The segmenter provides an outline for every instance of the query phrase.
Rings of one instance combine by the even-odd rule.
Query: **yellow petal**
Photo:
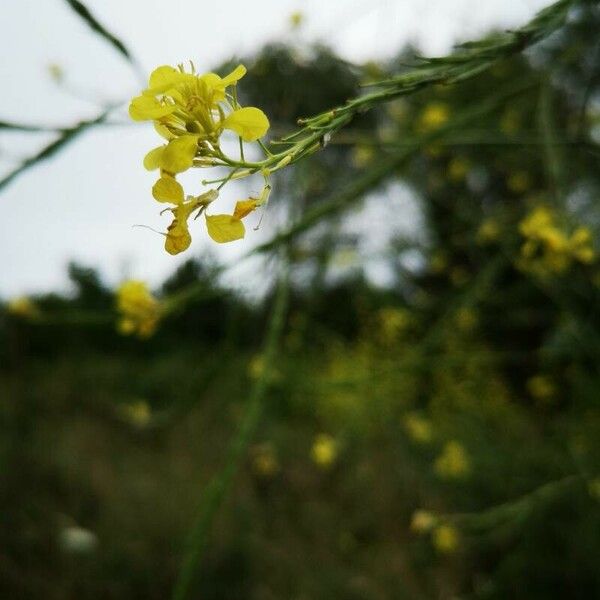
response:
[[[176,204],[182,204],[184,200],[184,192],[182,187],[173,177],[165,177],[163,176],[155,183],[152,189],[152,194],[154,198],[160,202],[170,202]]]
[[[228,115],[223,122],[223,128],[232,130],[236,133],[245,141],[250,142],[255,141],[264,135],[269,127],[269,122],[265,114],[260,109],[253,107],[246,107],[237,110]]]
[[[206,222],[209,235],[213,240],[219,243],[225,243],[243,238],[245,234],[245,228],[243,224],[239,219],[235,219],[232,215],[221,214],[217,215],[206,215]]]
[[[253,199],[246,199],[248,200],[238,201],[236,204],[233,215],[233,219],[241,220],[257,208],[257,200]]]
[[[161,103],[152,96],[142,95],[132,99],[129,108],[129,114],[132,119],[136,121],[152,120],[160,118],[170,114],[175,110],[175,106],[173,105]]]
[[[197,143],[198,137],[194,135],[184,135],[170,141],[166,147],[162,155],[160,164],[161,168],[170,173],[179,173],[187,170],[192,166],[197,148]]]
[[[160,166],[162,155],[165,149],[165,146],[160,146],[150,151],[145,155],[143,163],[144,167],[148,170],[154,170],[159,168]]]
[[[177,136],[172,133],[166,125],[159,121],[154,121],[154,127],[156,131],[160,136],[169,141]]]
[[[168,228],[165,241],[165,249],[170,255],[175,255],[186,250],[191,245],[191,236],[186,223],[180,223],[176,218]]]
[[[221,82],[224,87],[230,86],[238,81],[246,74],[247,70],[245,66],[240,64],[233,71],[223,78],[222,78]]]
[[[170,66],[164,66],[159,67],[152,72],[149,79],[149,87],[143,94],[153,96],[163,94],[168,91],[170,95],[170,90],[183,83],[188,83],[194,79],[194,75],[182,72]]]

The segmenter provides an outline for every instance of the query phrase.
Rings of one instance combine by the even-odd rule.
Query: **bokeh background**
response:
[[[96,116],[107,103],[120,103],[108,118],[1,188],[5,209],[0,231],[0,598],[170,598],[209,480],[220,473],[251,398],[261,389],[263,411],[229,493],[217,512],[189,597],[202,599],[591,598],[600,595],[600,344],[598,240],[600,221],[600,10],[593,0],[577,3],[565,27],[542,43],[459,85],[432,87],[360,115],[319,153],[276,175],[269,209],[250,217],[245,240],[217,246],[198,228],[190,251],[175,258],[164,253],[162,237],[136,224],[166,229],[149,191],[155,178],[140,165],[143,155],[158,142],[152,126],[128,122],[127,105],[154,66],[193,59],[197,69],[221,72],[242,61],[250,70],[239,86],[242,100],[268,113],[274,137],[292,130],[296,119],[330,108],[361,92],[361,86],[407,69],[418,53],[442,55],[458,42],[521,26],[547,1],[257,2],[249,6],[233,3],[87,1],[86,6],[135,56],[131,66],[63,2],[23,1],[4,4],[2,80],[6,82],[0,102],[0,178],[56,138],[56,130]],[[118,286],[127,279],[145,281],[151,293],[141,303],[163,315],[151,335],[122,335]],[[264,339],[276,305],[275,279],[284,261],[288,275],[288,300],[275,356],[264,355]],[[246,254],[290,225],[332,204],[337,207],[280,251]],[[341,203],[340,198],[394,155],[399,160],[366,190]],[[227,188],[224,205],[261,189],[259,180]],[[46,127],[51,131],[24,131],[7,123]]]

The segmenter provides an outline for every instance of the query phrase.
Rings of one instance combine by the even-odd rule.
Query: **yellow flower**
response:
[[[61,65],[54,63],[50,63],[47,68],[48,68],[48,72],[52,80],[56,83],[61,83],[64,78],[64,71]]]
[[[526,384],[527,390],[534,399],[541,401],[549,401],[556,393],[556,388],[553,382],[548,377],[541,375],[535,375],[527,380]]]
[[[433,102],[425,106],[425,107],[419,118],[417,127],[419,131],[424,132],[435,130],[448,121],[450,115],[450,111],[447,104],[440,102]]]
[[[330,468],[335,462],[339,452],[338,443],[333,437],[327,434],[319,434],[316,437],[311,450],[311,456],[313,461],[320,467],[324,469]]]
[[[241,64],[225,77],[212,73],[196,74],[192,63],[191,72],[186,72],[182,67],[160,66],[151,73],[148,88],[130,102],[129,111],[131,118],[137,121],[152,120],[158,134],[167,142],[149,151],[144,158],[144,167],[149,170],[159,170],[160,177],[152,189],[154,199],[176,205],[169,209],[175,217],[166,234],[165,249],[171,254],[176,254],[188,248],[191,242],[187,221],[194,210],[201,214],[218,195],[217,190],[210,190],[198,196],[186,196],[180,183],[174,177],[193,167],[207,167],[221,165],[228,160],[220,148],[220,137],[225,130],[234,131],[244,142],[253,142],[264,136],[269,127],[269,120],[260,109],[253,107],[241,107],[237,102],[235,94],[228,93],[228,88],[235,85],[246,74],[246,68]],[[271,186],[266,185],[260,200],[249,199],[238,204],[233,215],[206,215],[206,223],[210,237],[219,242],[232,241],[243,237],[245,231],[241,219],[266,200],[265,190]]]
[[[432,441],[433,437],[433,428],[430,420],[414,412],[407,414],[404,418],[404,426],[410,438],[415,442],[421,444],[426,444]]]
[[[425,510],[419,509],[412,514],[410,529],[419,534],[428,533],[435,525],[437,520],[434,514]]]
[[[296,29],[300,28],[303,23],[305,18],[303,13],[300,11],[296,11],[290,14],[289,21],[290,25],[292,29]]]
[[[481,223],[476,234],[476,239],[477,243],[483,245],[494,242],[499,239],[500,233],[501,231],[499,223],[493,218],[488,218]]]
[[[443,554],[451,554],[458,548],[460,539],[458,530],[454,527],[450,525],[445,524],[439,526],[433,531],[432,538],[433,544],[437,551]]]
[[[560,227],[554,211],[544,206],[537,206],[519,223],[519,230],[522,236],[526,238],[521,248],[521,258],[518,264],[522,269],[540,276],[546,276],[553,273],[560,274],[567,270],[573,261],[589,264],[595,260],[595,252],[592,246],[592,235],[589,229],[585,227],[577,227],[569,237]]]
[[[595,252],[592,246],[592,235],[590,230],[586,227],[577,227],[569,239],[569,244],[570,252],[574,259],[585,264],[589,264],[595,260]]]
[[[600,478],[596,478],[591,480],[588,484],[588,491],[591,497],[600,502]]]
[[[31,299],[25,296],[17,297],[9,301],[7,305],[7,312],[16,317],[23,319],[36,319],[39,315],[39,309]]]
[[[118,326],[119,331],[126,335],[135,333],[142,338],[148,337],[153,334],[160,318],[161,307],[158,300],[152,296],[145,283],[141,281],[130,280],[123,283],[117,291],[117,309],[121,316]]]
[[[365,145],[358,145],[353,149],[352,156],[351,160],[354,167],[361,169],[365,167],[372,162],[375,157],[375,153],[373,147]]]
[[[143,400],[139,400],[121,407],[121,414],[123,418],[134,426],[141,429],[148,426],[152,418],[152,412],[148,403]]]
[[[469,162],[462,158],[455,158],[450,161],[447,171],[449,179],[454,182],[460,182],[465,179],[466,176],[469,171]]]
[[[405,309],[390,307],[379,309],[377,316],[380,336],[385,343],[393,343],[407,328],[410,324],[411,319],[409,311]]]
[[[434,466],[436,472],[440,477],[448,479],[457,479],[466,477],[469,473],[470,469],[470,460],[468,455],[462,444],[455,440],[450,440],[444,447],[441,453],[436,460]]]
[[[516,171],[518,172],[511,173],[507,179],[506,184],[509,190],[514,193],[519,194],[523,193],[528,190],[531,186],[531,178],[527,172],[523,171]]]

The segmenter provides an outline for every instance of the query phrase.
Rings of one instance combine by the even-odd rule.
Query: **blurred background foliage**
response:
[[[600,272],[596,258],[600,223],[600,61],[598,39],[600,12],[591,2],[575,11],[568,26],[534,49],[462,84],[427,90],[359,116],[319,153],[278,175],[270,209],[300,220],[305,211],[325,204],[396,152],[405,157],[367,193],[328,212],[313,229],[289,241],[291,296],[282,347],[270,374],[266,411],[235,488],[220,511],[193,596],[204,599],[591,598],[600,596],[600,371]],[[253,301],[222,284],[222,268],[208,256],[186,262],[157,291],[158,299],[193,288],[199,291],[168,316],[148,340],[121,336],[116,330],[115,291],[106,287],[93,268],[70,265],[73,292],[5,302],[0,325],[0,520],[0,594],[2,598],[161,599],[169,597],[201,490],[220,465],[229,439],[234,435],[249,390],[264,368],[259,350],[273,295]],[[361,83],[387,78],[416,55],[409,47],[387,64],[349,65],[326,48],[273,44],[242,60],[251,72],[242,85],[243,100],[265,109],[277,134],[291,130],[297,118],[317,113],[358,94]],[[381,221],[403,226],[376,252],[364,241],[381,236]],[[374,263],[390,274],[385,284],[374,285],[367,268]],[[436,141],[422,142],[424,135],[439,129]]]

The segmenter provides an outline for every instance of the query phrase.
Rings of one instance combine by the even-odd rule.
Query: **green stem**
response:
[[[276,357],[283,329],[284,319],[288,301],[288,285],[287,266],[283,266],[278,285],[272,314],[264,344],[264,369],[251,391],[247,403],[244,415],[237,434],[230,444],[224,466],[219,473],[212,478],[205,490],[200,502],[196,523],[191,533],[181,570],[173,591],[172,600],[183,600],[189,598],[202,557],[208,541],[213,521],[219,508],[231,487],[236,473],[260,421],[264,406],[264,400],[269,384],[272,365]]]

